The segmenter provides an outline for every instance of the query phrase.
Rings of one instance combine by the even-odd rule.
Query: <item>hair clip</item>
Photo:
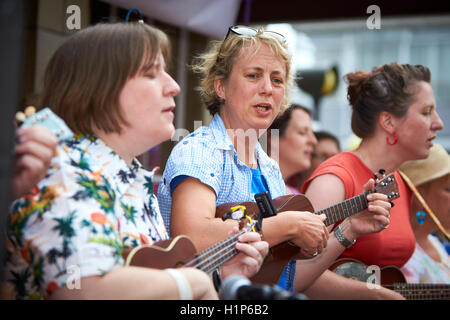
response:
[[[125,19],[126,22],[129,22],[129,18],[132,12],[135,12],[138,16],[138,23],[144,23],[140,10],[136,8],[133,8],[128,11],[126,16]]]

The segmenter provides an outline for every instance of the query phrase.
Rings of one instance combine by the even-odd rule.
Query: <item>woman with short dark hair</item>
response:
[[[16,299],[44,298],[55,299],[217,299],[217,293],[208,274],[193,267],[161,270],[125,264],[123,253],[127,250],[169,239],[161,216],[157,199],[153,191],[153,172],[146,171],[136,157],[171,137],[175,129],[173,123],[175,103],[174,98],[181,90],[166,70],[169,48],[168,38],[162,31],[142,23],[117,23],[92,26],[77,32],[56,50],[46,70],[44,85],[43,106],[48,106],[69,125],[76,137],[60,145],[45,178],[41,180],[33,191],[13,203],[8,228],[7,282],[12,285]],[[257,272],[269,248],[257,232],[246,232],[240,235],[234,247],[240,252],[221,267],[222,278],[234,273],[244,273],[251,275]]]

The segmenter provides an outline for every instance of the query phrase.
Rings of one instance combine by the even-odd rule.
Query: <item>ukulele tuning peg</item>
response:
[[[15,117],[17,122],[19,123],[23,122],[26,118],[26,116],[24,112],[19,111],[19,112],[16,113]]]
[[[398,197],[400,195],[396,192],[392,192],[390,193],[392,194],[388,195],[388,199],[394,199]]]
[[[379,179],[378,181],[378,177],[377,173],[374,173],[374,178],[376,183],[378,183]]]
[[[34,114],[35,112],[36,114],[36,108],[33,106],[27,106],[29,107],[25,108],[24,112],[26,116],[27,117],[28,117]]]
[[[384,169],[380,169],[379,172],[382,177],[384,177],[386,172],[386,170]]]

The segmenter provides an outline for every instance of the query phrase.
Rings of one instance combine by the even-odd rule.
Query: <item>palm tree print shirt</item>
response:
[[[153,189],[153,173],[144,169],[136,159],[129,165],[99,139],[93,136],[82,136],[59,146],[57,155],[53,160],[47,175],[29,194],[12,203],[7,232],[6,281],[11,286],[17,299],[40,299],[45,298],[58,288],[65,285],[70,289],[77,290],[80,277],[99,276],[124,265],[122,255],[123,249],[151,243],[168,238]]]

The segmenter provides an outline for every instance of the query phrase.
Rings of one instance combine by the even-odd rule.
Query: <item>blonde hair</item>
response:
[[[201,55],[197,56],[192,66],[194,72],[200,74],[201,80],[200,85],[197,89],[203,102],[212,116],[219,111],[223,101],[217,94],[214,87],[214,81],[216,77],[225,82],[230,75],[236,59],[244,49],[255,46],[254,54],[263,43],[269,46],[275,56],[279,58],[284,64],[286,68],[285,93],[281,104],[280,111],[284,111],[290,100],[290,93],[293,83],[293,72],[291,68],[291,56],[286,43],[282,42],[274,36],[267,33],[266,34],[262,28],[253,36],[236,35],[232,34],[222,41],[212,41],[207,51]]]

